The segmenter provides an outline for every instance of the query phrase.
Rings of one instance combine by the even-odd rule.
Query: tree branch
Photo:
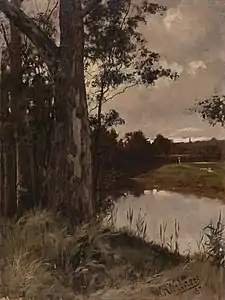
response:
[[[137,85],[137,83],[132,83],[134,84],[131,84],[127,86],[124,87],[121,91],[117,92],[110,97],[105,100],[105,102],[107,102],[112,99],[119,95],[124,93],[127,89],[131,88]]]
[[[38,49],[43,57],[44,60],[49,67],[52,68],[58,55],[58,48],[53,40],[46,35],[36,23],[25,14],[22,10],[18,8],[7,0],[0,0],[0,9],[11,22],[24,34],[25,34]]]
[[[88,15],[90,13],[96,8],[96,6],[102,2],[102,0],[92,0],[82,11],[82,16],[84,17]]]

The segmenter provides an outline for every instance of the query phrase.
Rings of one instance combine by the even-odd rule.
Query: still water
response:
[[[214,224],[218,219],[221,211],[222,218],[225,217],[225,205],[216,199],[200,198],[200,199],[193,195],[184,195],[176,193],[152,190],[154,191],[147,191],[138,197],[133,196],[129,194],[119,199],[116,204],[115,217],[116,226],[119,227],[128,226],[127,213],[129,209],[133,210],[133,223],[132,227],[135,228],[135,221],[139,216],[143,217],[147,224],[147,238],[158,243],[162,243],[162,239],[160,237],[160,225],[167,226],[164,236],[168,242],[171,236],[174,232],[175,220],[179,223],[179,248],[182,253],[193,252],[199,251],[198,243],[203,232],[203,228],[209,224],[211,219]]]

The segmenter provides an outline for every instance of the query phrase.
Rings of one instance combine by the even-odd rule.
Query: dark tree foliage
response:
[[[125,121],[120,117],[118,112],[115,110],[113,109],[108,112],[104,114],[101,114],[101,127],[105,129],[118,126],[119,125],[125,124]],[[89,120],[91,128],[93,133],[95,132],[98,125],[98,121],[95,115],[90,115]]]
[[[26,192],[22,192],[23,208],[30,208],[31,206],[43,204],[43,200],[45,197],[45,175],[49,166],[48,161],[51,149],[51,138],[54,113],[54,103],[53,99],[54,95],[54,85],[48,69],[36,48],[26,36],[24,36],[22,46],[22,83],[19,89],[20,95],[18,93],[19,104],[18,108],[22,113],[24,117],[17,125],[19,144],[23,141],[26,153],[29,153],[29,157],[27,157],[27,165],[24,165],[25,173],[28,174],[26,182],[26,186],[23,187]],[[56,31],[49,18],[46,14],[40,13],[33,19],[45,32],[49,36],[55,36]],[[1,89],[9,94],[16,84],[12,79],[11,72],[6,72],[4,83],[1,84]],[[9,67],[9,44],[3,51],[5,54],[4,63]],[[11,112],[9,109],[7,120],[10,124],[8,125],[12,127]],[[7,107],[10,107],[10,102]]]
[[[191,111],[197,112],[203,119],[208,121],[211,126],[215,126],[216,124],[220,124],[223,128],[225,125],[225,95],[216,95],[218,94],[214,95],[210,98],[205,99],[196,103],[192,109],[191,107]]]
[[[147,171],[151,168],[155,155],[154,150],[151,143],[147,139],[142,131],[138,130],[133,132],[126,133],[124,137],[120,142],[120,148],[119,155],[117,160],[118,168],[120,168],[122,174],[124,174],[124,177],[129,177],[139,175]]]
[[[98,201],[95,206],[104,206],[105,203],[103,201],[112,189],[115,182],[121,177],[121,173],[115,164],[116,160],[116,156],[118,153],[118,135],[115,129],[117,125],[124,124],[124,120],[119,116],[118,112],[114,110],[110,110],[107,114],[101,114],[101,123],[99,123],[99,119],[95,115],[90,115],[89,118],[91,130],[92,144],[92,150],[93,160],[95,163],[93,173],[96,186],[95,185]],[[97,208],[100,209],[100,207]]]
[[[170,153],[171,152],[173,143],[172,140],[169,139],[164,137],[162,134],[157,134],[156,138],[154,140],[152,146],[153,144],[154,149],[156,154],[161,155],[168,156]]]
[[[45,175],[49,167],[49,159],[51,151],[51,145],[53,137],[54,109],[54,84],[50,73],[40,54],[28,38],[24,37],[23,50],[23,75],[24,97],[27,101],[27,117],[29,124],[26,134],[29,145],[32,149],[32,150],[36,180],[36,188],[35,193],[39,203],[39,205],[47,205],[44,202],[46,198],[45,192],[47,188],[45,185]],[[48,36],[55,37],[57,32],[55,27],[52,22],[49,14],[39,13],[34,19],[37,24],[45,31]]]

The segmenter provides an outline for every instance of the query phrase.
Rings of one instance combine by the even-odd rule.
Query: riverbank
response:
[[[216,198],[220,199],[225,201],[225,164],[221,162],[212,162],[208,163],[200,162],[190,163],[173,164],[165,165],[151,172],[149,172],[135,179],[135,181],[139,182],[147,189],[157,189],[185,193],[193,194],[201,197]]]
[[[88,296],[90,300],[101,299],[113,299],[118,300],[131,298],[135,300],[146,299],[152,299],[166,292],[174,294],[174,300],[182,293],[192,293],[191,299],[195,299],[196,293],[207,288],[215,293],[219,290],[218,283],[218,270],[206,259],[206,255],[182,256],[177,252],[173,253],[167,248],[142,239],[137,234],[126,229],[118,230],[111,224],[100,221],[84,225],[75,229],[70,227],[66,221],[60,215],[55,216],[47,211],[37,211],[33,213],[29,213],[16,222],[10,222],[6,220],[1,220],[0,227],[1,248],[0,255],[1,269],[0,292],[1,296],[10,299],[33,299],[37,300],[52,299],[61,299],[70,300],[75,299],[84,300]],[[167,285],[174,285],[173,290],[169,291]]]
[[[127,229],[119,230],[115,229],[112,223],[94,222],[75,229],[70,227],[65,219],[59,216],[55,216],[47,211],[38,211],[26,215],[17,222],[12,223],[6,220],[0,220],[0,242],[1,247],[0,256],[1,269],[0,284],[0,295],[6,295],[11,299],[17,299],[21,296],[25,299],[61,299],[70,300],[74,299],[74,295],[86,295],[105,288],[120,288],[130,282],[134,283],[165,270],[171,269],[183,262],[185,258],[178,253],[172,253],[166,248],[144,240],[135,233]]]

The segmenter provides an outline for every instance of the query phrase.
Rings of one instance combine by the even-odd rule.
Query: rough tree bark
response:
[[[81,0],[60,0],[60,47],[58,48],[52,39],[47,36],[24,12],[7,0],[0,0],[0,10],[32,41],[39,50],[42,55],[52,74],[55,82],[55,114],[54,137],[52,144],[48,183],[49,188],[48,193],[48,197],[58,205],[66,204],[66,209],[76,213],[74,216],[76,222],[86,221],[93,216],[94,210],[92,195],[92,177],[90,128],[89,128],[87,104],[86,99],[84,79],[83,56],[84,32],[83,19],[87,13],[97,5],[100,1],[96,0],[89,1],[88,6],[82,9],[81,4]]]
[[[56,150],[56,156],[53,160],[57,167],[54,170],[52,178],[53,184],[57,186],[59,190],[57,203],[69,201],[68,206],[73,208],[77,212],[76,216],[84,216],[93,210],[92,204],[90,200],[92,198],[91,193],[92,189],[91,166],[90,137],[87,108],[84,80],[83,55],[84,33],[81,1],[68,0],[60,1],[60,42],[61,40],[59,72],[55,74],[56,109],[55,144],[56,149],[61,148],[58,156],[58,151]],[[65,106],[65,99],[67,104]]]

